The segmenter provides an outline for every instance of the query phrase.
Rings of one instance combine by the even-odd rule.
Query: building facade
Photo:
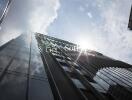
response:
[[[36,38],[38,42],[38,46],[40,49],[43,60],[45,65],[46,65],[47,73],[49,76],[50,85],[52,86],[53,93],[56,98],[61,100],[61,98],[63,98],[62,100],[74,100],[72,99],[79,100],[83,100],[87,99],[94,100],[131,100],[132,98],[131,94],[132,92],[132,66],[128,64],[108,57],[98,52],[89,50],[85,51],[82,51],[78,46],[78,45],[62,40],[52,37],[40,34],[36,34]]]
[[[89,50],[83,51],[76,44],[49,36],[37,33],[36,34],[32,33],[26,33],[28,34],[23,34],[17,38],[12,40],[6,44],[1,47],[0,48],[0,100],[132,100],[132,66],[128,64],[108,57],[98,52]]]

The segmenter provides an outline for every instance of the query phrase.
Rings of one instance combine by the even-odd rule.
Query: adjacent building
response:
[[[132,29],[132,6],[131,8],[129,20],[128,27],[131,31]]]
[[[0,0],[0,24],[1,24],[7,13],[10,6],[12,0]]]
[[[32,33],[28,33],[22,35],[17,38],[10,41],[1,47],[0,48],[0,100],[54,100],[53,97],[47,77],[47,75],[45,71],[45,66],[43,65],[43,61],[42,61],[38,46],[37,47],[37,42],[34,35]]]

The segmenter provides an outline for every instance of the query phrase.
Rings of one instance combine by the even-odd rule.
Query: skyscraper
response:
[[[82,100],[88,99],[93,100],[131,100],[132,98],[131,94],[132,92],[132,79],[131,81],[132,73],[132,66],[128,64],[108,57],[98,52],[89,50],[82,51],[79,47],[78,45],[62,40],[52,37],[40,34],[36,34],[36,36],[41,53],[44,63],[49,79],[49,80],[53,94],[58,100],[59,97],[59,99],[63,98],[63,100],[74,100],[72,99],[79,100],[77,99]]]
[[[132,65],[110,58],[96,51],[88,50],[83,51],[79,46],[73,43],[63,40],[49,36],[37,33],[35,35],[32,33],[26,33],[28,34],[23,34],[17,38],[12,40],[6,44],[1,47],[0,48],[0,100],[59,100],[116,100],[132,100],[131,92],[132,94]]]
[[[26,34],[24,34],[15,39],[12,40],[6,44],[1,47],[0,48],[0,100],[53,100],[53,98],[49,83],[47,79],[47,74],[46,76],[45,70],[38,47],[37,48],[37,43],[34,35],[30,33]]]

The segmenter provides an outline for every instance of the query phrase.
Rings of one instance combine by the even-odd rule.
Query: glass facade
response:
[[[37,33],[35,35],[31,33],[26,33],[28,34],[23,34],[17,38],[12,40],[8,43],[1,47],[0,48],[0,95],[1,93],[0,100],[10,100],[10,98],[14,100],[37,100],[35,99],[44,100],[88,100],[86,99],[95,100],[132,100],[132,65],[116,60],[110,58],[102,54],[95,51],[89,51],[81,52],[77,45],[69,42],[45,35]]]
[[[132,92],[131,87],[132,89],[132,79],[131,81],[132,75],[132,66],[123,62],[112,59],[98,52],[89,50],[82,52],[80,50],[76,44],[73,44],[63,40],[57,39],[53,37],[48,36],[37,33],[36,36],[37,42],[38,40],[38,45],[43,56],[44,54],[46,60],[50,59],[45,56],[46,53],[48,55],[55,61],[53,62],[58,64],[53,68],[55,69],[60,68],[62,73],[66,74],[64,78],[67,78],[71,86],[75,88],[73,91],[78,91],[83,98],[82,100],[88,98],[86,99],[97,100],[131,100],[132,98],[131,94]],[[55,72],[50,74],[54,76]],[[56,78],[57,79],[59,77],[54,77],[54,79]],[[50,64],[48,67],[51,68]],[[60,95],[62,96],[66,97],[64,95]],[[59,88],[58,86],[58,90],[59,92]],[[70,96],[69,99],[70,100]]]
[[[45,70],[38,47],[37,46],[37,42],[34,35],[29,33],[25,34],[24,34],[15,39],[14,39],[7,44],[4,45],[4,47],[0,47],[0,95],[0,100],[53,100],[53,96],[50,87]]]

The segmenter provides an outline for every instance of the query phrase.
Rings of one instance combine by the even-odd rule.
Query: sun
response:
[[[88,50],[95,50],[95,48],[92,42],[84,39],[81,39],[78,44],[80,49],[85,51]]]

